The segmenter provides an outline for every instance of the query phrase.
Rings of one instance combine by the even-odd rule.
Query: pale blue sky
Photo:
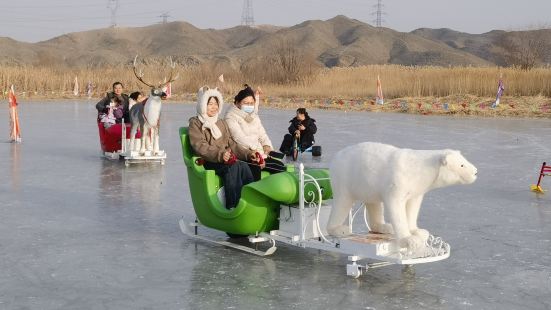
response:
[[[454,1],[438,0],[383,0],[385,15],[385,26],[400,31],[408,32],[421,27],[438,28],[447,28],[470,33],[481,33],[496,29],[515,29],[551,27],[551,0],[458,0]],[[69,0],[0,0],[0,35],[22,41],[33,42],[49,39],[65,33],[103,28],[110,25],[110,11],[107,7],[108,0],[73,1]],[[159,0],[151,1],[119,0],[117,22],[120,27],[144,26],[160,22],[162,12],[170,12],[169,21],[186,21],[200,28],[228,28],[240,24],[243,4],[243,0]],[[376,0],[253,0],[254,17],[257,24],[269,24],[283,26],[291,26],[306,20],[317,19],[325,20],[340,14],[373,24]]]

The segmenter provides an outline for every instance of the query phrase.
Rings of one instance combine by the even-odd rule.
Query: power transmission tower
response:
[[[109,8],[111,12],[111,23],[110,27],[116,27],[117,25],[116,16],[117,18],[117,11],[119,7],[119,1],[117,0],[108,0],[107,8]]]
[[[168,22],[168,18],[171,16],[167,13],[169,12],[164,12],[159,16],[157,16],[162,18],[162,22],[160,23],[165,24]]]
[[[384,21],[382,18],[383,15],[387,15],[386,14],[383,10],[384,6],[382,3],[382,0],[377,0],[377,4],[373,6],[376,10],[376,12],[372,14],[376,15],[376,19],[374,21],[377,28],[381,28]]]
[[[242,15],[241,25],[243,25],[251,27],[255,25],[254,19],[252,3],[252,0],[244,0]]]

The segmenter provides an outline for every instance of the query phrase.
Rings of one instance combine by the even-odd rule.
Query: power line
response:
[[[109,8],[111,12],[111,27],[116,27],[117,25],[117,20],[116,22],[117,15],[117,11],[119,7],[119,0],[108,0],[108,3],[107,8]]]
[[[386,15],[387,14],[383,11],[384,5],[382,4],[382,0],[377,0],[377,4],[373,6],[376,8],[376,12],[373,14],[376,15],[376,19],[374,21],[377,28],[381,28],[384,21],[382,18],[382,15]]]
[[[167,13],[169,12],[164,12],[159,16],[158,17],[162,18],[162,22],[160,23],[165,24],[168,22],[168,18],[171,16]]]
[[[252,0],[244,0],[242,15],[241,25],[247,26],[251,27],[255,25],[254,18],[252,3]]]

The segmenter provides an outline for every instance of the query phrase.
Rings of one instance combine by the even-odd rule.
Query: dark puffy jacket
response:
[[[290,134],[294,135],[295,131],[299,129],[299,125],[303,125],[305,128],[305,130],[300,130],[300,148],[303,150],[313,145],[315,141],[314,139],[314,135],[317,131],[317,127],[315,123],[315,119],[311,118],[308,116],[302,121],[298,120],[296,117],[290,120],[290,125],[288,129]]]
[[[98,111],[98,113],[107,113],[110,102],[114,99],[115,95],[113,92],[108,92],[105,97],[96,104],[96,108]],[[130,122],[129,113],[129,98],[127,94],[121,94],[120,99],[122,101],[123,109],[123,117],[126,123]]]

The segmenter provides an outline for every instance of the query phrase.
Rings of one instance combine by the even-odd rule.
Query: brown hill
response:
[[[371,64],[438,65],[480,65],[503,64],[502,48],[496,46],[496,40],[502,37],[504,31],[494,31],[479,35],[468,34],[446,29],[419,29],[409,33],[402,33],[386,28],[379,29],[359,21],[341,15],[325,21],[312,20],[290,27],[261,26],[253,28],[240,26],[221,30],[197,28],[187,22],[174,22],[143,27],[125,28],[108,28],[67,34],[39,43],[23,43],[7,38],[0,38],[0,64],[75,66],[117,65],[129,63],[136,54],[150,61],[171,56],[177,61],[184,64],[195,64],[208,61],[224,62],[237,65],[272,54],[276,48],[285,42],[310,55],[325,66],[355,66]],[[548,36],[551,43],[551,29]]]
[[[460,50],[474,55],[494,64],[502,66],[508,65],[505,60],[506,48],[502,44],[508,40],[521,37],[529,40],[530,39],[540,41],[545,45],[551,44],[551,29],[547,29],[523,31],[512,31],[508,32],[500,30],[496,30],[481,34],[470,34],[456,31],[449,29],[439,29],[419,28],[411,33],[436,42],[441,42],[449,46],[454,49]],[[547,63],[551,63],[551,53],[546,53],[543,57],[543,61]]]

